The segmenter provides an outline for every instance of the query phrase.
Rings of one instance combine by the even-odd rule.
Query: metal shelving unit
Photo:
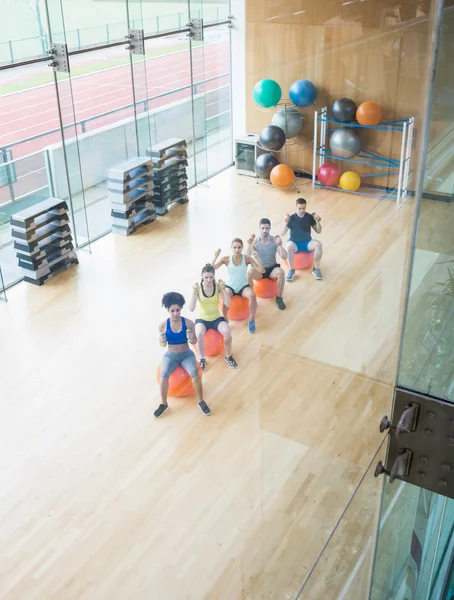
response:
[[[387,167],[386,172],[373,172],[360,175],[361,179],[394,175],[398,175],[397,188],[388,188],[369,186],[363,186],[357,191],[347,193],[387,198],[394,194],[397,203],[407,196],[414,122],[414,117],[386,122],[382,122],[376,126],[364,126],[356,122],[348,123],[343,123],[336,121],[328,115],[326,106],[319,111],[315,111],[314,118],[314,141],[312,187],[316,186],[325,188],[338,190],[340,188],[325,186],[316,180],[318,170],[328,159],[339,161],[369,165],[382,168]],[[339,127],[348,127],[378,131],[394,131],[402,133],[401,148],[399,159],[384,157],[368,150],[362,149],[359,154],[352,158],[342,158],[334,155],[326,145],[326,136]]]

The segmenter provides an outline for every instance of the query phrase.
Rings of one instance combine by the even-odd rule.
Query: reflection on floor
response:
[[[214,413],[208,420],[198,411],[194,399],[170,400],[170,410],[157,422],[151,416],[159,398],[155,375],[162,351],[156,338],[157,324],[166,316],[159,304],[163,292],[173,289],[188,295],[203,266],[218,246],[227,252],[233,236],[249,237],[263,215],[271,218],[275,234],[280,230],[285,213],[293,210],[297,194],[255,184],[253,179],[236,176],[233,168],[191,192],[189,205],[175,207],[166,217],[128,239],[110,235],[92,245],[92,254],[79,252],[80,265],[40,288],[21,284],[10,290],[8,304],[0,308],[0,355],[3,414],[0,433],[2,509],[0,594],[2,600],[56,598],[80,600],[169,599],[255,600],[294,597],[382,439],[377,424],[390,405],[395,368],[398,324],[412,206],[312,188],[303,180],[299,189],[309,202],[309,210],[322,215],[323,282],[316,281],[307,270],[286,287],[287,311],[280,312],[272,300],[259,300],[256,335],[250,336],[244,321],[233,323],[234,354],[241,368],[231,372],[221,357],[210,360],[204,379],[205,396]]]

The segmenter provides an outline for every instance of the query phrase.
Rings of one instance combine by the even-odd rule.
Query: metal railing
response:
[[[69,50],[79,50],[87,46],[92,46],[108,44],[114,41],[123,40],[125,33],[129,27],[143,29],[146,34],[153,33],[157,34],[172,29],[180,29],[185,27],[189,17],[188,12],[180,12],[167,15],[158,16],[140,20],[132,20],[129,24],[125,22],[108,23],[104,25],[83,28],[53,33],[53,41],[66,41]],[[47,56],[47,51],[50,46],[48,35],[44,31],[42,35],[14,40],[8,40],[0,43],[0,64],[12,64],[26,58],[35,58],[41,56]],[[213,7],[194,11],[191,17],[204,18],[204,23],[214,23],[227,17],[228,10],[218,7]]]
[[[41,146],[47,146],[56,141],[48,138],[60,134],[60,128],[54,128],[45,132],[19,140],[0,148],[0,156],[4,158],[0,163],[0,192],[4,191],[4,195],[9,198],[3,201],[0,194],[0,207],[13,202],[46,187],[48,182],[47,171],[47,161],[44,148],[35,148],[33,152],[14,159],[14,148],[41,140]],[[187,85],[128,104],[63,126],[63,130],[74,129],[75,135],[87,133],[89,124],[101,119],[105,119],[122,111],[130,111],[135,107],[143,107],[143,113],[149,112],[151,103],[178,93],[186,92],[189,98],[192,88],[194,95],[202,93],[206,95],[219,93],[219,97],[215,98],[206,105],[206,121],[211,130],[218,116],[224,125],[230,116],[230,87],[229,72],[196,82],[193,86]],[[202,86],[214,81],[221,83],[224,78],[226,84],[205,91]],[[14,192],[17,186],[19,193]],[[109,124],[103,122],[102,127]]]

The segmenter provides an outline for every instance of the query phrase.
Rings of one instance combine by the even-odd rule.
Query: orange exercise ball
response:
[[[190,376],[182,366],[178,366],[176,370],[169,376],[169,387],[168,394],[173,397],[181,398],[190,396],[194,391],[192,380]],[[161,364],[160,362],[157,373],[157,380],[160,382]],[[202,372],[199,364],[197,363],[198,372],[200,377],[202,377]]]
[[[370,126],[375,126],[379,124],[381,120],[382,116],[382,112],[380,107],[376,102],[368,101],[363,103],[357,108],[356,115],[356,119],[361,125]]]
[[[228,311],[228,319],[237,321],[247,319],[249,316],[249,304],[248,299],[241,296],[233,296],[231,306]]]
[[[271,171],[270,176],[270,180],[272,184],[278,187],[287,187],[293,184],[295,177],[294,171],[289,165],[283,164],[279,164],[274,167]]]
[[[307,269],[313,265],[314,251],[311,252],[299,252],[295,253],[294,258],[294,268],[297,270],[302,270]]]
[[[278,285],[277,280],[267,278],[263,278],[259,280],[254,280],[254,290],[257,296],[261,298],[269,298],[277,296],[278,292]]]
[[[219,355],[223,351],[224,345],[223,338],[222,334],[218,331],[213,329],[209,329],[204,335],[205,347],[205,352],[207,356],[215,356]]]

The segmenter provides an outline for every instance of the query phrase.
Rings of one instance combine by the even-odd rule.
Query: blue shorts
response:
[[[309,243],[312,241],[311,239],[304,242],[298,242],[291,239],[289,241],[293,242],[297,247],[297,252],[303,252],[308,253],[312,251],[308,249],[308,247]]]

